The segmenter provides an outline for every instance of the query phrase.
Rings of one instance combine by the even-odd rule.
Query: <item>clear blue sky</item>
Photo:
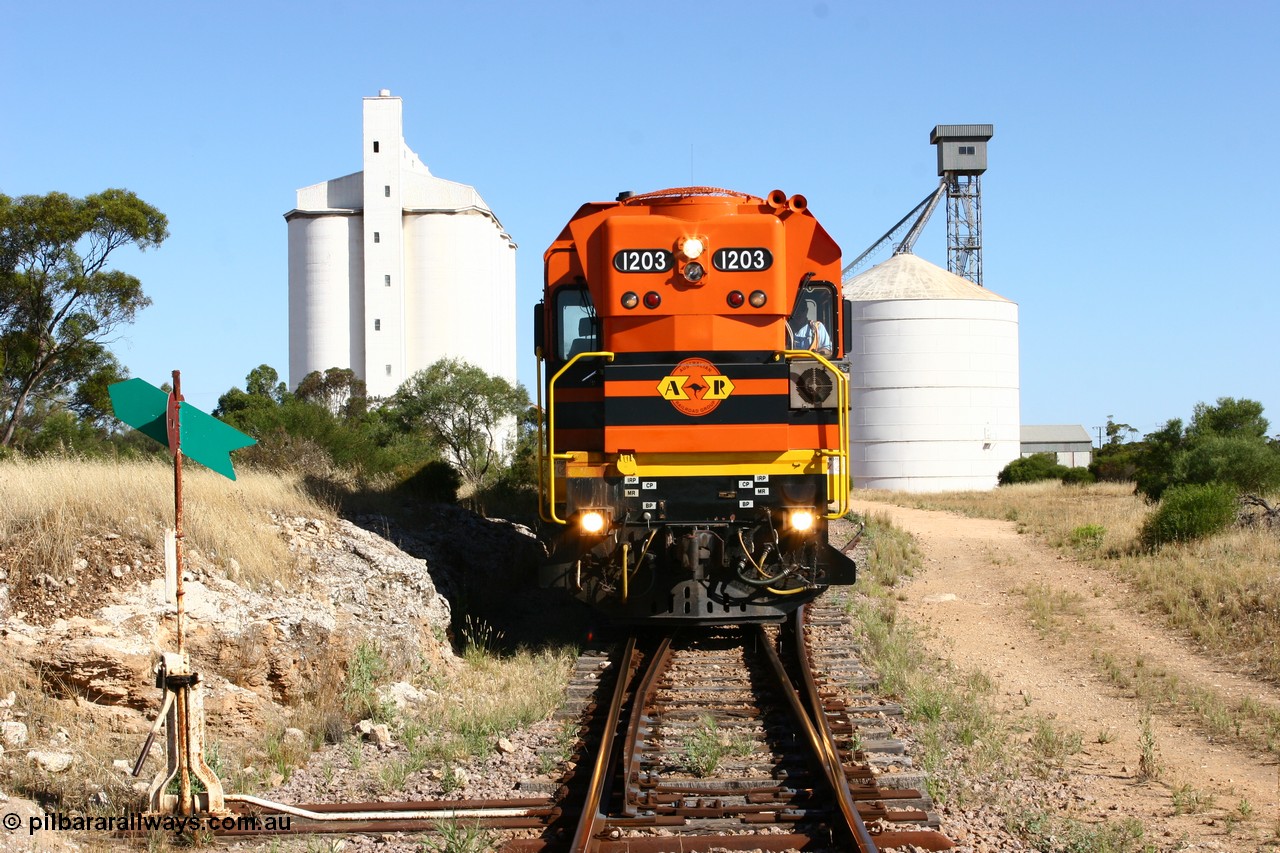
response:
[[[541,253],[581,202],[692,182],[764,194],[775,188],[800,194],[852,259],[935,185],[935,153],[927,134],[938,123],[993,123],[989,170],[984,177],[984,283],[1020,306],[1022,423],[1102,424],[1109,413],[1145,433],[1223,395],[1259,400],[1280,433],[1278,209],[1272,184],[1280,151],[1279,3],[1271,2],[759,2],[415,2],[5,3],[0,70],[0,191],[8,195],[128,188],[169,215],[172,237],[154,252],[121,254],[117,266],[139,276],[154,302],[114,348],[131,373],[159,385],[178,367],[188,400],[206,410],[261,362],[287,375],[287,213],[298,188],[360,170],[361,98],[386,87],[404,99],[405,139],[437,176],[475,186],[517,241],[520,378],[532,392],[533,366],[528,319],[541,283]],[[940,211],[915,248],[918,255],[945,267],[945,218]]]

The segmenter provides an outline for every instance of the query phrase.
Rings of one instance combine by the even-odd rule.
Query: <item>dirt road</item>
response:
[[[858,502],[854,509],[888,516],[897,527],[913,533],[924,556],[924,570],[906,586],[899,612],[921,628],[932,652],[965,670],[981,670],[996,684],[996,704],[1013,729],[1031,730],[1040,717],[1081,735],[1082,750],[1066,760],[1073,794],[1072,816],[1091,823],[1135,817],[1147,828],[1142,841],[1160,850],[1280,851],[1280,769],[1273,755],[1260,757],[1214,741],[1190,722],[1173,719],[1156,707],[1150,721],[1162,774],[1157,782],[1139,778],[1141,721],[1150,704],[1117,687],[1104,673],[1103,654],[1131,666],[1139,657],[1149,668],[1161,668],[1183,688],[1210,687],[1233,699],[1247,696],[1275,706],[1280,700],[1280,690],[1230,672],[1136,609],[1123,584],[1017,531],[1013,522],[968,518],[953,514]],[[1047,632],[1032,626],[1024,589],[1040,584],[1080,593],[1062,624]]]

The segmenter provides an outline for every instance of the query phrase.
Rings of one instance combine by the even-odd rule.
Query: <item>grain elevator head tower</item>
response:
[[[987,167],[986,143],[993,137],[993,124],[967,124],[963,125],[936,125],[930,135],[930,142],[937,146],[938,174],[945,183],[947,196],[948,271],[982,286],[981,188],[980,177]]]

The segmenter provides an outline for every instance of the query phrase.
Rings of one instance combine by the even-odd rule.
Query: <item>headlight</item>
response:
[[[696,283],[702,280],[705,274],[705,268],[698,262],[691,261],[684,266],[683,275],[685,279],[691,283]]]
[[[703,241],[695,237],[691,237],[684,240],[681,245],[681,252],[687,260],[695,260],[700,257],[704,249]]]
[[[804,532],[813,528],[815,521],[815,515],[813,511],[808,509],[797,509],[790,512],[789,519],[789,523],[792,529],[800,532]]]
[[[605,514],[598,510],[588,510],[581,513],[579,517],[579,524],[583,531],[590,534],[600,534],[605,528],[607,519]]]

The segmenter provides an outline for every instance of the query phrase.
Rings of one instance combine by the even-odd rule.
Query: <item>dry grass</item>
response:
[[[69,572],[83,540],[110,532],[132,539],[160,554],[164,529],[174,524],[174,491],[172,466],[147,461],[121,462],[47,458],[37,460],[13,459],[0,464],[0,551],[23,551],[22,563],[61,578]],[[184,537],[188,551],[194,549],[215,564],[228,569],[238,564],[242,579],[252,586],[286,578],[297,570],[296,559],[279,533],[271,529],[268,512],[302,514],[332,521],[336,513],[307,495],[299,479],[245,470],[234,483],[210,471],[189,466],[184,469]]]
[[[1218,537],[1178,546],[1167,546],[1154,554],[1126,554],[1109,561],[1116,573],[1132,582],[1151,606],[1168,615],[1170,622],[1207,648],[1246,663],[1267,679],[1280,682],[1280,660],[1274,653],[1280,646],[1280,536],[1265,530],[1232,530]]]
[[[1010,793],[1010,780],[1037,778],[1059,780],[1069,757],[1084,749],[1083,734],[1044,717],[1035,717],[1021,737],[998,710],[993,680],[981,671],[964,672],[954,663],[928,653],[918,627],[897,616],[894,586],[917,570],[922,560],[911,537],[891,527],[883,517],[870,519],[868,561],[855,588],[835,594],[846,596],[855,626],[863,637],[859,656],[879,673],[881,688],[898,694],[906,712],[920,765],[928,772],[927,786],[936,803],[951,809],[978,809],[989,815],[1003,815],[1006,828],[1037,849],[1102,853],[1148,853],[1157,849],[1136,817],[1122,817],[1096,822],[1077,819],[1055,802],[1022,785],[1017,794]],[[1073,594],[1045,585],[1025,590],[1030,607],[1041,607],[1049,630],[1064,630],[1065,616],[1075,617],[1079,604]],[[1140,739],[1142,771],[1152,776],[1160,774],[1159,753],[1148,714]],[[1110,742],[1115,734],[1107,729],[1097,734],[1098,743]],[[899,502],[918,506],[917,496],[904,496]],[[863,499],[886,500],[882,496],[863,493]]]
[[[1124,485],[1065,486],[1052,482],[1003,487],[989,493],[952,493],[922,496],[897,493],[886,498],[897,503],[1015,521],[1021,529],[1130,584],[1140,607],[1163,614],[1170,624],[1230,661],[1266,678],[1280,681],[1280,662],[1273,653],[1280,643],[1280,537],[1263,529],[1235,529],[1206,540],[1149,551],[1138,545],[1138,531],[1151,508]],[[1175,676],[1134,659],[1095,649],[1091,658],[1101,674],[1148,705],[1171,710],[1192,721],[1217,740],[1232,740],[1253,749],[1274,752],[1280,747],[1280,714],[1267,706],[1227,698],[1212,690],[1181,683]],[[1067,589],[1040,580],[1020,588],[1029,621],[1041,633],[1059,638],[1100,631],[1080,606],[1091,590]]]
[[[433,718],[447,740],[452,740],[464,755],[481,754],[491,747],[493,739],[543,719],[559,707],[564,698],[564,686],[576,660],[576,649],[549,646],[540,650],[521,650],[510,656],[500,657],[484,651],[469,649],[463,658],[467,665],[448,679],[437,681],[434,686],[444,695],[461,698],[461,703],[452,698],[442,701]]]
[[[1057,587],[1045,582],[1036,582],[1025,585],[1017,590],[1024,598],[1024,603],[1032,626],[1043,636],[1063,636],[1071,630],[1070,625],[1078,625],[1082,616],[1081,602],[1083,598],[1078,592]]]
[[[947,492],[925,495],[902,492],[857,492],[863,498],[925,509],[954,511],[967,516],[1002,519],[1016,522],[1021,530],[1041,536],[1056,547],[1072,544],[1074,531],[1092,525],[1100,525],[1105,529],[1100,539],[1094,546],[1099,553],[1117,552],[1130,549],[1136,541],[1142,522],[1150,509],[1142,497],[1134,495],[1132,484],[1102,483],[1086,486],[1065,486],[1055,480],[1036,483],[1011,485],[984,492]]]
[[[1133,494],[1132,485],[1110,483],[1085,486],[1064,486],[1056,481],[1003,487],[992,491],[920,495],[904,493],[862,492],[860,497],[926,509],[948,510],[975,517],[1006,519],[1017,523],[1021,531],[1036,535],[1055,547],[1071,551],[1080,559],[1129,583],[1136,594],[1138,606],[1163,614],[1172,628],[1185,631],[1203,647],[1251,670],[1262,677],[1280,683],[1280,658],[1273,653],[1280,643],[1280,536],[1264,528],[1234,529],[1204,540],[1150,550],[1141,547],[1137,533],[1152,507]]]
[[[381,713],[407,751],[406,756],[364,767],[358,742],[346,741],[342,746],[350,772],[365,780],[379,796],[398,796],[410,775],[429,769],[440,770],[443,789],[449,794],[459,786],[455,770],[461,764],[492,754],[498,739],[547,718],[563,704],[565,684],[577,658],[576,649],[552,646],[535,651],[524,649],[503,657],[471,646],[464,656],[462,665],[454,670],[426,675],[425,683],[433,692],[425,702],[401,713],[385,705]]]

